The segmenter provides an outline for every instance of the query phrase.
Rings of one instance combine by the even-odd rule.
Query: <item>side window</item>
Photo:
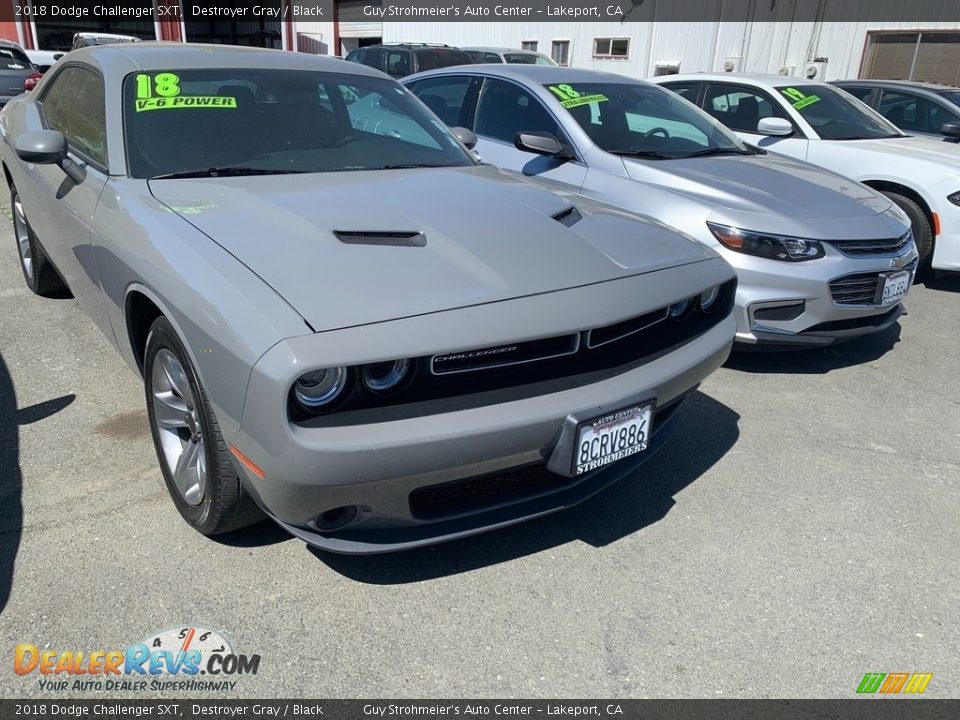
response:
[[[485,53],[483,62],[488,63],[501,63],[503,62],[499,55],[491,53]]]
[[[927,99],[910,94],[890,91],[884,91],[880,102],[879,111],[888,120],[901,129],[908,132],[931,133],[938,133],[943,123],[953,120],[947,111],[936,103]]]
[[[517,132],[524,131],[544,131],[560,136],[560,131],[556,122],[539,100],[520,87],[500,80],[488,80],[484,87],[479,100],[475,132],[479,135],[512,143]]]
[[[381,70],[384,70],[384,50],[380,48],[366,48],[361,57],[361,63],[368,66]]]
[[[696,104],[699,93],[702,84],[698,82],[687,82],[683,83],[665,83],[662,85],[690,102]]]
[[[842,90],[852,95],[861,101],[869,104],[869,98],[872,92],[872,88],[854,87],[842,87]]]
[[[411,91],[435,114],[447,125],[452,127],[469,122],[464,116],[464,110],[472,78],[464,76],[444,77],[420,81],[410,86]]]
[[[756,133],[759,120],[768,117],[778,117],[790,120],[785,113],[760,91],[743,86],[721,85],[709,85],[703,104],[704,110],[732,130],[751,133]]]
[[[71,148],[87,156],[101,165],[107,165],[104,88],[102,78],[95,73],[82,67],[71,66],[64,69],[53,79],[41,101],[47,126],[64,134]]]
[[[386,73],[394,77],[403,77],[410,74],[410,55],[407,51],[401,50],[391,50],[386,53]]]

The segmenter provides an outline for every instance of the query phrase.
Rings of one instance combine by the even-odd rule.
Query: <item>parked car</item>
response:
[[[960,88],[930,83],[889,80],[845,80],[832,83],[869,105],[904,132],[949,139],[955,142],[960,141]]]
[[[930,138],[907,136],[890,122],[843,91],[826,83],[774,75],[733,75],[726,73],[665,76],[651,80],[681,94],[735,131],[739,136],[764,148],[816,164],[875,188],[896,203],[909,216],[922,265],[945,271],[960,271],[960,147]]]
[[[349,61],[375,68],[395,78],[401,78],[413,73],[436,68],[473,63],[472,58],[462,50],[450,46],[419,43],[397,43],[366,46],[350,52],[345,59]]]
[[[135,36],[118,34],[91,32],[81,32],[74,35],[71,51],[86,47],[110,44],[141,42],[141,38]]]
[[[677,228],[716,250],[737,269],[739,283],[736,306],[737,340],[745,344],[817,346],[876,332],[893,324],[902,313],[917,256],[907,220],[888,200],[869,188],[813,166],[750,147],[710,117],[665,90],[649,83],[611,74],[561,68],[504,65],[454,68],[411,76],[403,82],[447,124],[471,128],[478,137],[477,149],[483,159],[503,168],[652,217]]]
[[[56,62],[65,55],[64,51],[27,50],[25,52],[32,63],[36,67],[38,72],[45,73]]]
[[[19,258],[28,287],[43,294],[65,284],[144,381],[149,422],[164,480],[179,513],[199,532],[216,535],[268,515],[308,543],[345,553],[395,550],[481,532],[574,505],[624,476],[665,442],[682,400],[726,358],[732,344],[735,273],[718,255],[664,226],[585,198],[560,195],[482,164],[408,92],[372,68],[319,56],[216,45],[143,43],[121,49],[105,46],[78,50],[44,77],[33,94],[12,100],[4,114],[0,156],[10,188]],[[383,120],[401,116],[418,129],[409,137],[386,131],[384,122],[356,128],[351,109],[372,95]]]
[[[541,53],[534,51],[492,47],[464,47],[463,50],[472,58],[475,63],[482,64],[490,63],[497,64],[525,64],[557,66],[556,62],[551,58]]]
[[[4,107],[9,100],[25,91],[25,81],[38,72],[21,46],[12,41],[0,40],[0,107]]]

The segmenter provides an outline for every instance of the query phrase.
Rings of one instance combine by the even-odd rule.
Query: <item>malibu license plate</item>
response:
[[[907,294],[911,283],[911,271],[902,271],[882,276],[882,284],[879,289],[879,304],[885,306],[901,301]]]
[[[573,466],[575,476],[595,470],[606,465],[646,450],[652,429],[653,404],[646,404],[625,409],[581,424],[578,429]]]

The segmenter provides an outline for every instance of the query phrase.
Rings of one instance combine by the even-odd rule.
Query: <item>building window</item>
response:
[[[552,43],[551,57],[559,66],[567,66],[569,63],[569,52],[570,40],[554,40]]]
[[[538,40],[526,40],[521,42],[521,49],[526,51],[537,52],[538,46]]]
[[[612,58],[623,59],[628,58],[629,44],[629,38],[594,38],[593,58],[608,59]]]
[[[960,33],[953,31],[937,31],[901,32],[868,32],[866,49],[859,77],[865,78],[909,80],[954,85],[960,84]]]

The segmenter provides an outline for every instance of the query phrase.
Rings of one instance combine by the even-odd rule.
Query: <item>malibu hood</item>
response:
[[[769,153],[764,155],[726,155],[697,158],[659,161],[624,158],[626,171],[633,179],[675,192],[710,206],[732,211],[795,218],[851,218],[872,216],[890,209],[890,201],[864,185],[810,164]]]
[[[288,301],[318,331],[340,328],[514,298],[600,282],[708,259],[716,254],[667,227],[576,196],[564,197],[486,166],[476,167],[149,181],[152,195],[240,260]],[[354,237],[344,233],[423,233],[413,238]],[[583,218],[568,225],[554,217],[576,205]]]

